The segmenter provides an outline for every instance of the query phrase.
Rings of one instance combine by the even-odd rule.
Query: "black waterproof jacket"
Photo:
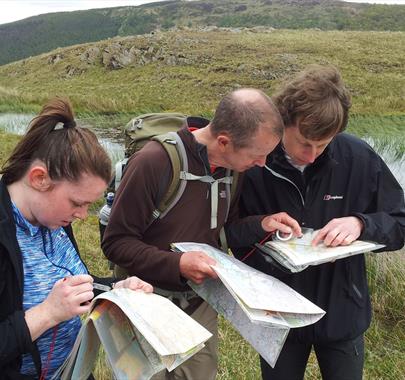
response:
[[[23,310],[23,285],[24,287],[22,256],[16,237],[16,233],[10,197],[6,187],[0,179],[0,380],[11,380],[34,379],[31,377],[20,374],[20,369],[22,361],[22,355],[26,353],[31,353],[39,375],[42,372],[39,353],[35,343],[36,342],[32,342],[29,330],[25,321],[25,314]],[[79,252],[76,242],[73,236],[71,225],[65,228],[65,229],[77,252]],[[109,284],[114,280],[110,278],[100,279],[95,277],[96,281]],[[40,375],[33,377],[38,379]]]
[[[343,132],[335,137],[324,152],[302,173],[287,162],[281,144],[268,156],[265,168],[256,167],[249,170],[246,175],[241,200],[241,216],[269,214],[285,211],[303,226],[318,229],[334,218],[349,216],[357,216],[364,222],[364,229],[359,239],[376,241],[385,245],[384,251],[398,250],[404,245],[405,221],[404,192],[382,159],[364,141]],[[282,271],[263,260],[260,254],[255,251],[247,263],[265,272],[278,278],[326,311],[327,315],[315,324],[304,328],[292,329],[289,335],[290,340],[302,342],[327,342],[351,339],[361,334],[368,328],[371,318],[371,309],[367,281],[364,255],[359,255],[329,263],[310,267],[299,273],[291,274]],[[242,231],[234,229],[227,231],[228,242],[240,258],[252,247],[241,249],[258,241],[265,236],[245,236]]]

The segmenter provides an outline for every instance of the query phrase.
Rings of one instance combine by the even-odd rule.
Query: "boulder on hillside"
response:
[[[93,46],[88,49],[80,56],[80,60],[88,63],[89,64],[93,64],[97,63],[101,61],[101,51],[98,47],[94,46]]]
[[[158,44],[152,44],[142,47],[130,46],[132,47],[124,46],[120,43],[112,43],[104,48],[102,54],[102,64],[107,68],[113,70],[119,69],[130,66],[145,65],[155,62],[161,62],[167,65],[173,66],[182,65],[187,65],[191,63],[191,61],[184,53],[180,52],[169,51]]]
[[[119,43],[114,43],[104,48],[102,55],[102,62],[104,66],[110,69],[114,70],[123,68],[130,65],[134,63],[136,58],[135,51],[132,49],[126,49]]]
[[[55,64],[61,61],[64,57],[62,54],[54,54],[50,56],[49,57],[47,61],[48,64]]]
[[[72,65],[69,65],[65,67],[65,77],[68,78],[75,76],[77,76],[81,74],[87,70],[76,67]]]

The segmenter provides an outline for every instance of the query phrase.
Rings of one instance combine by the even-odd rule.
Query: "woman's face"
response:
[[[74,219],[86,219],[89,205],[101,197],[107,186],[106,182],[99,177],[87,174],[83,174],[78,182],[70,182],[66,180],[54,181],[53,180],[48,190],[40,193],[33,204],[31,204],[31,212],[37,224],[53,229],[70,224]]]

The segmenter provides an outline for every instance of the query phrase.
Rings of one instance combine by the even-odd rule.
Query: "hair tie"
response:
[[[73,119],[72,121],[67,122],[63,124],[63,127],[67,129],[76,127],[77,124],[76,123]]]
[[[77,124],[76,123],[74,120],[64,123],[60,122],[57,123],[53,129],[54,130],[60,130],[65,128],[67,129],[76,127]]]

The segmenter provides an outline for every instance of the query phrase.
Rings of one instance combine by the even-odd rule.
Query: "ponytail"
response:
[[[67,99],[59,98],[54,98],[44,106],[38,116],[32,120],[26,133],[19,142],[6,162],[0,172],[3,174],[2,179],[7,185],[11,184],[21,179],[35,160],[41,160],[46,166],[51,180],[67,180],[73,182],[78,181],[83,173],[94,175],[109,183],[111,176],[111,162],[107,154],[99,143],[95,134],[87,128],[80,127],[76,123],[71,105]]]

